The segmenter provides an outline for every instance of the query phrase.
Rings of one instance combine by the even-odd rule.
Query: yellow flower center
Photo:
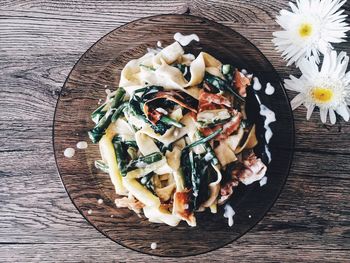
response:
[[[299,27],[299,35],[304,38],[307,37],[309,37],[312,33],[312,25],[308,23],[302,23]]]
[[[320,87],[314,87],[311,91],[311,95],[315,102],[320,103],[327,103],[331,101],[333,97],[334,93],[332,89],[328,88]]]

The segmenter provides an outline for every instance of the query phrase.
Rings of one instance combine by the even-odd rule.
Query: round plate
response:
[[[83,216],[97,229],[106,236],[124,246],[140,252],[162,256],[184,256],[200,254],[222,247],[241,236],[254,226],[272,206],[279,194],[288,175],[293,153],[294,135],[293,118],[285,91],[275,70],[264,56],[253,44],[236,32],[224,26],[203,18],[186,15],[161,15],[138,20],[120,27],[106,35],[91,47],[80,59],[71,72],[62,90],[56,109],[54,123],[54,148],[57,165],[62,181],[72,201]],[[94,160],[99,158],[99,148],[88,140],[87,131],[94,126],[89,115],[97,106],[98,100],[105,98],[105,88],[113,90],[117,87],[121,70],[129,60],[140,57],[146,52],[147,47],[154,47],[159,39],[164,46],[174,42],[173,35],[177,32],[184,34],[196,33],[201,40],[186,49],[196,55],[202,50],[211,54],[223,62],[232,64],[240,68],[244,68],[258,76],[263,86],[269,81],[275,88],[275,93],[270,96],[265,95],[263,89],[257,93],[264,104],[275,112],[277,121],[271,125],[274,134],[269,146],[272,154],[272,162],[268,165],[267,184],[261,188],[258,182],[247,187],[239,186],[230,202],[236,213],[233,226],[229,227],[221,207],[217,214],[198,213],[198,227],[190,228],[184,221],[176,227],[151,223],[145,218],[140,218],[130,210],[115,207],[114,201],[116,196],[108,175],[98,171],[94,166]],[[264,140],[263,119],[258,113],[259,109],[252,89],[250,89],[247,106],[250,115],[256,120],[260,142]],[[67,159],[63,154],[66,147],[74,147],[78,141],[89,141],[89,147],[83,150],[77,149],[73,158]],[[261,142],[255,151],[266,160],[262,150],[264,146]],[[157,249],[152,250],[150,246],[152,242],[157,242]],[[105,202],[99,204],[99,198]]]

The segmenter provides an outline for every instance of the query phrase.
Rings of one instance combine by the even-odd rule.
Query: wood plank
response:
[[[333,250],[325,249],[321,250],[315,249],[306,249],[278,248],[271,247],[266,241],[260,240],[262,244],[252,246],[238,243],[234,246],[228,246],[209,253],[193,257],[179,258],[163,258],[141,254],[119,246],[105,240],[93,243],[87,242],[64,244],[6,244],[0,245],[0,261],[5,262],[52,262],[54,258],[54,262],[100,262],[102,258],[104,262],[132,263],[155,262],[153,263],[174,262],[206,262],[210,257],[210,262],[282,262],[308,262],[312,263],[325,262],[349,262],[349,255],[347,250]]]
[[[278,28],[273,19],[279,9],[287,6],[287,1],[215,1],[214,7],[208,7],[209,1],[98,1],[46,1],[17,0],[0,2],[0,69],[2,73],[0,80],[1,105],[0,118],[0,205],[0,212],[7,217],[0,222],[0,240],[8,243],[0,244],[0,261],[34,262],[69,261],[99,261],[140,262],[149,260],[165,263],[164,259],[144,256],[121,247],[105,238],[85,222],[77,212],[65,193],[56,173],[51,146],[51,123],[56,98],[55,91],[61,87],[68,73],[81,54],[99,38],[121,24],[151,14],[189,11],[193,14],[208,17],[235,29],[254,43],[269,59],[283,78],[298,70],[285,67],[285,63],[273,49],[270,33]],[[316,115],[307,123],[304,118],[306,110],[298,109],[295,113],[297,152],[288,182],[281,196],[272,210],[257,227],[237,242],[209,254],[188,259],[193,262],[210,258],[218,262],[235,257],[244,262],[261,261],[349,262],[349,200],[348,185],[349,123],[340,122],[342,126],[324,127]],[[338,48],[350,52],[349,44],[338,44]],[[345,4],[346,14],[350,14],[350,1]],[[265,239],[272,234],[272,241]],[[319,164],[316,160],[327,160]],[[302,239],[306,230],[306,239]],[[17,166],[20,159],[21,167]],[[14,139],[8,140],[9,135]]]
[[[14,151],[13,156],[18,156],[23,162],[23,171],[11,171],[11,165],[6,166],[1,173],[2,182],[0,189],[1,206],[0,211],[2,218],[0,225],[0,243],[19,243],[44,242],[53,243],[78,242],[84,240],[90,240],[94,242],[103,236],[87,223],[77,211],[67,196],[52,165],[54,159],[47,154],[47,158],[41,158],[39,153],[33,157],[33,153],[24,152],[20,155]],[[321,249],[325,247],[334,249],[339,248],[350,249],[349,245],[346,241],[349,236],[350,219],[346,211],[350,211],[350,179],[337,179],[321,176],[324,172],[317,172],[317,166],[313,167],[306,166],[298,168],[292,172],[281,195],[272,209],[261,222],[241,239],[246,243],[259,245],[262,239],[267,236],[271,245],[278,247]],[[306,174],[310,173],[316,168],[316,175],[321,174],[320,176],[311,177]],[[297,158],[303,159],[307,158],[308,153],[302,153]],[[30,162],[31,158],[35,158],[41,161],[35,164]],[[41,173],[46,169],[46,174]]]

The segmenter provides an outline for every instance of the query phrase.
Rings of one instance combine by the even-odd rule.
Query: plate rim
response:
[[[55,144],[55,127],[58,104],[62,95],[62,92],[66,85],[72,73],[80,62],[85,56],[92,49],[104,38],[115,31],[119,30],[133,23],[146,19],[150,19],[160,17],[174,16],[177,17],[191,17],[195,19],[200,19],[227,30],[231,33],[235,34],[251,44],[254,49],[260,54],[266,63],[268,63],[276,77],[276,81],[281,86],[284,97],[289,101],[289,98],[281,78],[275,68],[259,48],[247,38],[232,28],[210,19],[200,16],[185,13],[181,14],[167,13],[142,17],[123,24],[113,29],[102,36],[91,45],[79,58],[74,64],[72,68],[69,72],[62,86],[57,98],[52,122],[52,145],[56,169],[57,174],[64,189],[70,200],[76,209],[89,224],[90,225],[105,237],[123,247],[142,254],[150,256],[155,256],[163,258],[183,258],[201,255],[215,251],[215,250],[223,248],[230,244],[234,244],[234,242],[249,232],[265,218],[277,201],[285,186],[291,170],[292,164],[294,160],[295,146],[295,124],[294,115],[290,103],[288,103],[288,111],[291,117],[291,131],[290,154],[286,175],[280,188],[276,192],[276,196],[266,210],[253,225],[248,228],[231,241],[225,243],[219,247],[211,248],[209,250],[197,253],[191,253],[184,255],[169,255],[156,254],[140,250],[126,245],[122,242],[113,239],[106,233],[94,224],[85,216],[83,212],[74,201],[63,181],[63,180],[57,160]]]

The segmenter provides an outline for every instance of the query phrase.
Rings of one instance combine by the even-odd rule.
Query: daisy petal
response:
[[[328,110],[327,108],[320,108],[320,116],[322,123],[326,123],[327,120]]]
[[[292,110],[294,110],[300,106],[305,101],[304,94],[301,93],[299,94],[292,99],[291,104]]]
[[[340,105],[336,110],[336,111],[345,121],[349,121],[350,114],[349,113],[349,108],[344,104]]]
[[[336,122],[336,117],[335,113],[333,109],[329,109],[329,115],[331,124],[335,124]]]
[[[309,120],[312,114],[315,107],[315,105],[313,104],[311,104],[307,106],[307,114],[306,119]]]

